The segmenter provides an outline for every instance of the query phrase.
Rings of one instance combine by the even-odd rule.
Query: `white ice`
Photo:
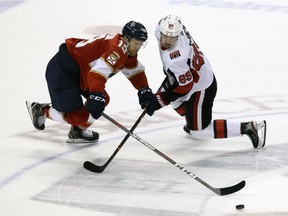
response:
[[[288,215],[288,144],[287,140],[288,96],[287,60],[288,56],[288,2],[283,0],[203,0],[131,1],[127,0],[117,1],[109,0],[101,1],[75,0],[33,1],[0,1],[0,100],[0,216],[31,215],[44,216],[48,215],[67,216],[92,215],[115,216],[168,216],[198,216],[275,215],[279,216]],[[170,107],[163,108],[152,117],[146,116],[137,128],[135,133],[181,165],[214,187],[225,187],[246,180],[246,186],[239,192],[226,196],[218,196],[133,138],[130,138],[104,172],[100,174],[90,173],[82,167],[84,161],[89,160],[99,165],[105,163],[126,134],[106,120],[101,118],[91,127],[100,133],[100,142],[95,145],[69,145],[65,143],[70,126],[47,121],[45,131],[37,131],[33,128],[25,106],[25,101],[50,102],[45,79],[45,68],[49,60],[57,51],[60,44],[68,37],[91,37],[93,33],[107,33],[104,31],[114,31],[110,26],[117,30],[130,20],[140,21],[148,28],[149,40],[145,49],[140,50],[139,58],[145,66],[150,85],[155,92],[164,77],[154,35],[154,28],[159,19],[170,13],[179,15],[194,38],[213,66],[218,82],[218,92],[214,107],[214,118],[220,118],[248,120],[266,120],[268,125],[266,148],[254,150],[247,136],[243,137],[220,140],[197,141],[190,138],[181,130],[186,121],[177,115]],[[107,87],[111,101],[105,112],[129,129],[142,112],[138,104],[137,93],[121,73],[108,80]],[[236,204],[245,204],[245,209],[240,211],[235,209]]]

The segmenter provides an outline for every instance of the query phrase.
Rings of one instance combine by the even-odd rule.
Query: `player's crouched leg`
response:
[[[202,130],[192,130],[187,126],[189,125],[185,125],[183,128],[184,131],[189,135],[195,139],[201,140],[208,139],[212,139],[214,138],[213,125],[211,124],[209,124],[209,126]]]
[[[71,126],[70,130],[68,134],[68,138],[67,142],[70,143],[83,143],[98,142],[99,138],[99,134],[96,132],[92,130],[88,130],[88,128],[94,121],[94,120],[86,110],[84,106],[79,109],[75,111],[67,113],[65,113],[65,119]]]

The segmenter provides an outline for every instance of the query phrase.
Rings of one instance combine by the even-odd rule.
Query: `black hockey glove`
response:
[[[86,110],[91,114],[93,118],[98,119],[101,115],[105,108],[105,104],[106,100],[104,94],[96,92],[92,92],[89,97],[86,103],[85,104]]]
[[[174,84],[171,85],[168,79],[168,77],[166,77],[162,83],[161,86],[164,90],[164,92],[162,92],[163,97],[164,97],[167,104],[168,104],[173,101],[174,101],[180,97],[181,95],[178,94],[173,91],[177,86],[178,85]]]
[[[152,92],[152,91],[149,87],[145,87],[141,89],[138,92],[139,104],[140,104],[142,109],[146,108],[147,112],[147,114],[151,116],[153,115],[155,110],[158,103],[156,97]]]

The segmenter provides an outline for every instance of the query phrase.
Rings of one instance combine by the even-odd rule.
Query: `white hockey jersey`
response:
[[[176,87],[173,91],[181,95],[177,100],[171,103],[172,107],[178,107],[178,104],[182,103],[183,101],[187,101],[194,92],[204,90],[210,86],[213,80],[213,71],[211,65],[207,59],[199,49],[199,48],[189,33],[184,26],[177,40],[175,45],[171,48],[165,50],[161,49],[160,38],[160,31],[159,24],[157,24],[155,32],[156,37],[158,42],[160,55],[162,62],[164,71],[167,76],[169,80],[171,85],[176,86]]]

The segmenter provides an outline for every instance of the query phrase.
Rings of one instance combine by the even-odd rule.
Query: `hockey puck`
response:
[[[245,209],[243,208],[246,207],[242,204],[238,204],[240,205],[236,205],[236,209],[239,210]]]

